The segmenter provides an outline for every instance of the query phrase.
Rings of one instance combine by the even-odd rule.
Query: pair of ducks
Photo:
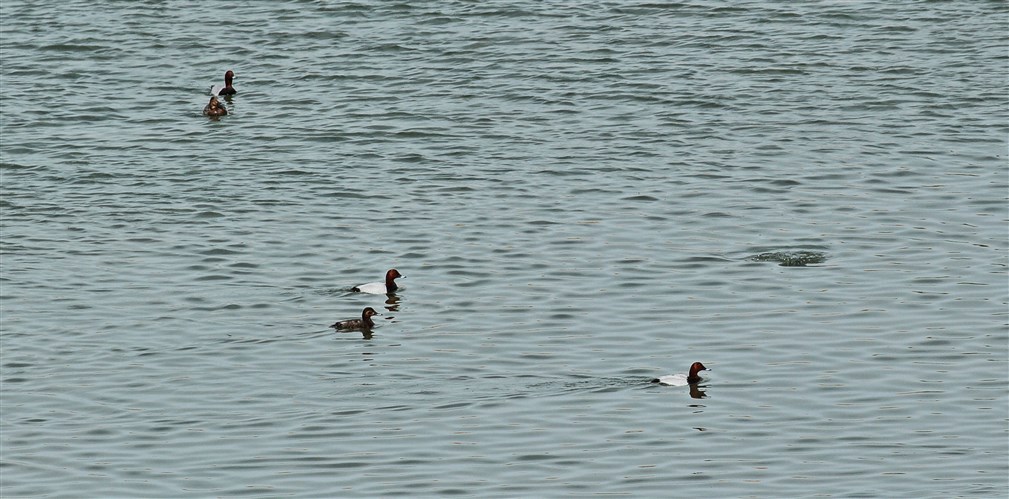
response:
[[[375,282],[363,284],[353,287],[350,291],[372,294],[390,294],[395,292],[399,288],[395,280],[397,278],[405,277],[395,269],[391,269],[386,272],[385,282]],[[371,307],[366,307],[362,312],[361,319],[350,319],[336,322],[330,326],[340,331],[351,331],[356,330],[369,331],[375,326],[372,317],[380,314]]]
[[[688,374],[675,374],[663,376],[650,381],[656,383],[673,386],[697,385],[702,379],[699,374],[700,371],[709,370],[700,362],[694,362],[690,367]],[[391,269],[386,272],[385,282],[374,282],[353,287],[351,291],[375,294],[385,294],[394,293],[398,288],[395,279],[403,276],[395,269]],[[350,319],[337,322],[329,326],[339,331],[359,330],[369,331],[374,327],[373,316],[380,315],[371,307],[366,307],[362,312],[361,319]]]
[[[209,102],[203,110],[203,114],[207,116],[214,117],[224,116],[228,114],[227,108],[219,101],[218,96],[229,96],[234,95],[238,92],[233,86],[233,82],[234,74],[232,70],[228,70],[225,74],[225,84],[223,87],[217,86],[213,87],[211,91],[212,95]]]

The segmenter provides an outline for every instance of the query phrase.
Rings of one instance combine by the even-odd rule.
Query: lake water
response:
[[[472,2],[109,2],[4,0],[2,7],[0,356],[0,493],[5,497],[312,497],[407,496],[538,497],[616,495],[648,497],[1003,497],[1009,494],[1009,167],[1009,5],[1005,2]],[[237,73],[230,115],[214,121],[200,112],[228,68]],[[391,267],[406,275],[395,296],[351,294],[352,285],[378,280]],[[371,306],[381,313],[372,334],[335,332],[327,326]],[[712,369],[693,387],[653,386],[651,377],[683,371],[696,360]]]

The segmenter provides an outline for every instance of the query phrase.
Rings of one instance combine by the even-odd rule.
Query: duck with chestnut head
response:
[[[695,385],[703,379],[697,374],[701,371],[709,370],[700,362],[694,362],[690,367],[688,374],[682,374],[682,373],[663,376],[654,379],[650,382],[673,386],[678,386]]]
[[[399,287],[395,281],[396,278],[401,278],[405,277],[396,269],[389,269],[386,273],[384,282],[375,282],[363,284],[353,287],[350,291],[374,294],[388,294],[395,293]]]
[[[233,83],[234,74],[232,70],[227,70],[224,76],[225,81],[225,85],[217,91],[217,95],[224,96],[231,96],[236,94],[237,90],[234,88]]]

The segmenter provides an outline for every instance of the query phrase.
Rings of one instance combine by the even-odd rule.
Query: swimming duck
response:
[[[374,327],[374,323],[371,317],[379,314],[371,307],[366,307],[362,312],[361,319],[350,319],[337,322],[329,326],[338,330],[369,330]]]
[[[235,95],[238,91],[232,85],[234,74],[232,70],[228,70],[225,74],[225,84],[223,87],[215,86],[212,88],[212,92],[214,95],[229,96]]]
[[[685,375],[681,373],[663,376],[654,379],[650,382],[674,386],[694,385],[703,379],[698,374],[699,371],[709,370],[700,362],[694,362],[690,367],[689,374]]]
[[[393,293],[398,289],[398,285],[395,283],[395,279],[403,277],[396,269],[389,269],[386,274],[384,283],[380,282],[375,282],[363,284],[353,287],[350,291],[374,294],[388,294]]]
[[[223,116],[228,114],[226,107],[218,100],[216,96],[212,96],[209,102],[203,110],[203,114],[207,116],[216,117]]]

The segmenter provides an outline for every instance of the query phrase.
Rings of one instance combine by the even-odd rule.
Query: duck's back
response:
[[[673,374],[660,377],[652,380],[652,383],[657,383],[666,385],[677,386],[685,386],[688,384],[687,380],[687,376],[683,374]]]
[[[352,288],[352,291],[373,294],[387,294],[387,289],[385,283],[379,282],[373,282],[359,285]]]
[[[363,327],[363,321],[360,319],[350,319],[348,320],[340,321],[330,326],[336,329],[355,329]]]

